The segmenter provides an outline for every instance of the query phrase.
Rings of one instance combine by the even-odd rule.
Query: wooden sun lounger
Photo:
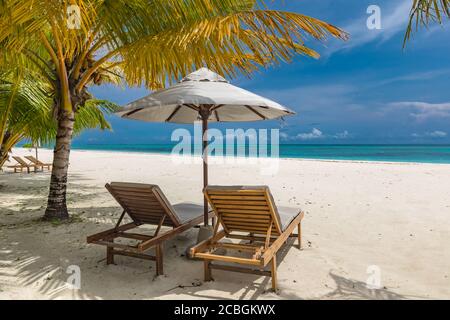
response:
[[[163,275],[163,242],[203,222],[203,206],[190,203],[181,203],[172,206],[168,201],[161,190],[157,185],[130,183],[113,182],[105,186],[107,189],[124,210],[114,228],[92,235],[87,237],[87,242],[97,244],[103,245],[107,247],[107,256],[106,261],[108,265],[114,263],[114,255],[120,255],[143,259],[156,261],[156,275]],[[157,225],[156,229],[153,235],[149,235],[125,232],[145,224]],[[117,238],[125,238],[139,240],[137,244],[132,246],[113,242]],[[130,223],[120,225],[126,212],[133,221]],[[155,257],[144,252],[155,247]],[[165,232],[160,232],[163,226],[172,228]]]
[[[12,156],[12,157],[18,164],[7,166],[9,168],[13,168],[15,173],[20,169],[20,172],[23,172],[24,167],[25,168],[27,169],[27,173],[30,173],[30,168],[34,168],[34,172],[38,171],[37,170],[37,167],[33,164],[29,164],[19,156]]]
[[[42,169],[43,170],[45,166],[46,167],[50,170],[52,165],[51,163],[44,163],[32,156],[25,156],[25,158],[35,165],[37,167],[41,167]]]
[[[289,237],[297,237],[299,250],[301,246],[301,223],[304,213],[300,210],[290,208],[276,207],[268,186],[247,187],[241,186],[207,186],[204,191],[205,195],[217,218],[212,237],[191,248],[191,257],[204,259],[204,273],[205,281],[212,280],[211,269],[248,273],[272,277],[272,290],[277,290],[277,278],[276,273],[277,267],[276,254],[287,241]],[[240,243],[220,242],[222,238],[245,240],[250,240],[248,244]],[[247,253],[248,257],[229,256],[228,251],[236,250]],[[227,249],[227,255],[221,255],[214,252],[221,247]],[[233,266],[228,263],[233,263],[250,266],[252,268]],[[266,271],[265,266],[271,262],[271,271]],[[217,264],[212,261],[224,262],[229,264]],[[298,234],[292,233],[297,226]],[[218,231],[221,224],[222,229]]]

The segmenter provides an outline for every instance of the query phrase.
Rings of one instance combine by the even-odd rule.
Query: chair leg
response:
[[[162,244],[160,244],[155,247],[156,252],[156,274],[157,276],[162,275],[164,274],[163,267],[163,251]]]
[[[115,250],[111,247],[107,247],[107,256],[106,261],[107,265],[112,264],[114,264],[114,255],[113,250]]]
[[[302,249],[301,233],[301,223],[298,223],[298,249]]]
[[[211,262],[208,260],[204,260],[204,280],[207,281],[212,281],[212,275],[210,266]]]
[[[277,267],[276,256],[274,255],[271,262],[271,269],[272,285],[272,289],[275,293],[277,290]]]

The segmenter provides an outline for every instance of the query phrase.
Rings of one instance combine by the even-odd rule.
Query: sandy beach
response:
[[[450,298],[450,252],[446,246],[450,241],[450,165],[301,160],[297,159],[280,159],[278,172],[263,175],[256,165],[236,164],[210,164],[210,184],[224,184],[269,185],[277,203],[286,206],[302,208],[306,214],[303,225],[303,251],[289,245],[280,253],[278,273],[279,294],[269,292],[271,278],[213,271],[214,282],[203,282],[203,263],[185,258],[185,249],[196,241],[197,229],[192,229],[165,244],[165,276],[155,277],[155,263],[124,257],[116,257],[116,265],[105,265],[105,247],[86,244],[86,236],[110,228],[121,213],[120,208],[104,187],[106,182],[122,181],[158,184],[172,203],[187,201],[201,202],[201,163],[177,163],[168,155],[73,150],[71,154],[68,194],[68,204],[74,222],[58,225],[38,220],[44,214],[50,173],[13,174],[7,169],[0,173],[0,299],[194,299],[411,299]],[[67,268],[72,265],[79,266],[81,273],[81,289],[66,288]],[[369,289],[366,284],[372,270],[380,270],[381,289]],[[51,161],[51,150],[40,150],[40,160]],[[15,155],[31,154],[27,149],[13,149]]]

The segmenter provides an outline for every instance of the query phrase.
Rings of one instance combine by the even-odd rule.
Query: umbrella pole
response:
[[[202,116],[202,146],[203,168],[203,188],[205,188],[208,184],[208,160],[207,147],[208,149],[207,141],[208,119],[208,117]],[[204,196],[204,225],[207,226],[208,224],[208,204],[205,194]]]

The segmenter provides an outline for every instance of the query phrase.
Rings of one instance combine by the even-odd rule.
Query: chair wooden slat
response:
[[[36,158],[30,155],[28,156],[26,156],[24,157],[38,167],[41,167],[43,171],[44,167],[47,167],[48,170],[50,170],[52,165],[51,163],[44,163]]]
[[[129,190],[127,190],[127,184],[121,183],[111,183],[106,187],[115,198],[124,208],[130,217],[135,221],[142,223],[154,224],[156,215],[159,219],[164,215],[168,216],[163,225],[174,227],[180,225],[180,223],[174,212],[170,210],[171,206],[170,205],[166,205],[159,199],[155,193],[156,185],[144,185],[130,184]]]
[[[210,195],[211,199],[218,200],[245,200],[250,201],[254,200],[259,201],[265,201],[265,197],[263,196],[256,196],[248,195],[250,196],[236,195],[217,195],[214,194]]]
[[[293,229],[297,226],[299,231],[297,235],[300,248],[301,241],[300,236],[300,224],[304,214],[300,210],[298,215],[293,218],[287,228],[283,229],[280,217],[268,187],[233,187],[207,186],[204,191],[206,197],[224,230],[218,232],[217,225],[212,237],[191,248],[191,255],[197,258],[204,259],[205,281],[212,280],[211,269],[259,274],[272,277],[272,287],[275,291],[277,285],[276,270],[276,254],[289,237],[293,236]],[[254,252],[251,259],[233,256],[215,254],[215,249],[219,247],[227,247],[247,252]],[[248,244],[224,243],[219,242],[222,238],[250,240],[252,244],[259,241],[260,245],[255,244],[253,250]],[[225,265],[218,265],[211,263],[214,261],[229,262],[238,264],[259,266],[259,269],[251,269]],[[271,271],[260,271],[269,263],[271,263]]]
[[[87,242],[103,245],[107,247],[107,264],[114,263],[114,255],[120,255],[156,261],[156,271],[157,275],[163,274],[163,251],[162,246],[163,242],[199,224],[203,221],[203,212],[186,222],[182,223],[174,211],[172,207],[158,186],[154,185],[130,183],[113,183],[104,185],[107,189],[124,210],[124,212],[117,223],[115,228],[92,235],[87,238]],[[152,236],[136,233],[124,232],[144,224],[156,225],[156,229]],[[132,239],[142,241],[134,246],[115,243],[113,239],[122,237]],[[134,222],[120,226],[123,216],[126,212]],[[153,256],[143,253],[147,250],[154,247],[157,255]],[[161,226],[172,227],[170,231],[160,232]]]
[[[27,173],[30,173],[30,170],[32,167],[35,173],[37,170],[37,166],[33,164],[29,164],[19,156],[12,156],[12,157],[17,163],[17,164],[10,166],[7,167],[15,169],[14,170],[14,172],[17,172],[17,168],[18,170],[19,168],[21,173],[25,168],[27,171]]]

